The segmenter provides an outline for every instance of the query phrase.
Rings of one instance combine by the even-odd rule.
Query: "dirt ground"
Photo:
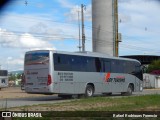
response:
[[[2,88],[0,91],[0,99],[13,98],[20,98],[31,97],[35,96],[34,97],[38,96],[36,97],[40,96],[44,96],[46,95],[38,94],[29,94],[25,93],[24,89],[23,92],[20,87],[9,87],[7,88]]]
[[[21,91],[21,87],[10,87],[6,88],[2,88],[0,91],[0,99],[13,98],[18,98],[33,97],[45,96],[47,95],[39,94],[28,94],[24,92],[26,91],[22,90]],[[160,94],[160,89],[147,89],[149,90],[145,89],[143,92],[143,94],[154,93]]]

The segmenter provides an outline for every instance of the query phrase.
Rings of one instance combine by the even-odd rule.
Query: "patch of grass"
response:
[[[30,106],[25,106],[26,109],[27,107],[27,111],[31,111],[29,110],[35,111],[39,110],[40,111],[51,111],[49,110],[56,111],[141,111],[139,110],[146,111],[160,111],[160,104],[159,99],[160,101],[160,95],[156,94],[154,95],[136,96],[123,97],[119,98],[115,97],[116,98],[106,97],[96,97],[84,99],[79,99],[68,102],[49,104],[38,105]],[[20,110],[20,111],[25,107],[19,107],[15,108],[10,108],[10,110]]]

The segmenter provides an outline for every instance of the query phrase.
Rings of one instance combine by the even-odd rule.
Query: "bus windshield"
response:
[[[29,53],[25,55],[25,65],[32,65],[45,64],[49,63],[49,53],[41,53],[43,52],[39,53],[37,52],[35,53]]]
[[[7,76],[8,75],[8,71],[6,70],[0,70],[0,76]]]

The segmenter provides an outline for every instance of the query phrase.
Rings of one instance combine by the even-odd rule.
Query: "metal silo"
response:
[[[117,25],[118,23],[116,25],[116,18],[115,16],[116,14],[119,15],[115,12],[119,12],[118,11],[116,4],[117,0],[92,0],[92,30],[93,48],[93,52],[105,53],[106,54],[113,56],[115,56],[115,52],[116,48],[115,49],[116,41],[116,35],[118,31]],[[116,7],[116,9],[114,8]]]

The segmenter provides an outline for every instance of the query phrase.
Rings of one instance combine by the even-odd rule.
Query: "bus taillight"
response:
[[[48,86],[52,83],[52,80],[51,75],[48,75],[47,87]]]

